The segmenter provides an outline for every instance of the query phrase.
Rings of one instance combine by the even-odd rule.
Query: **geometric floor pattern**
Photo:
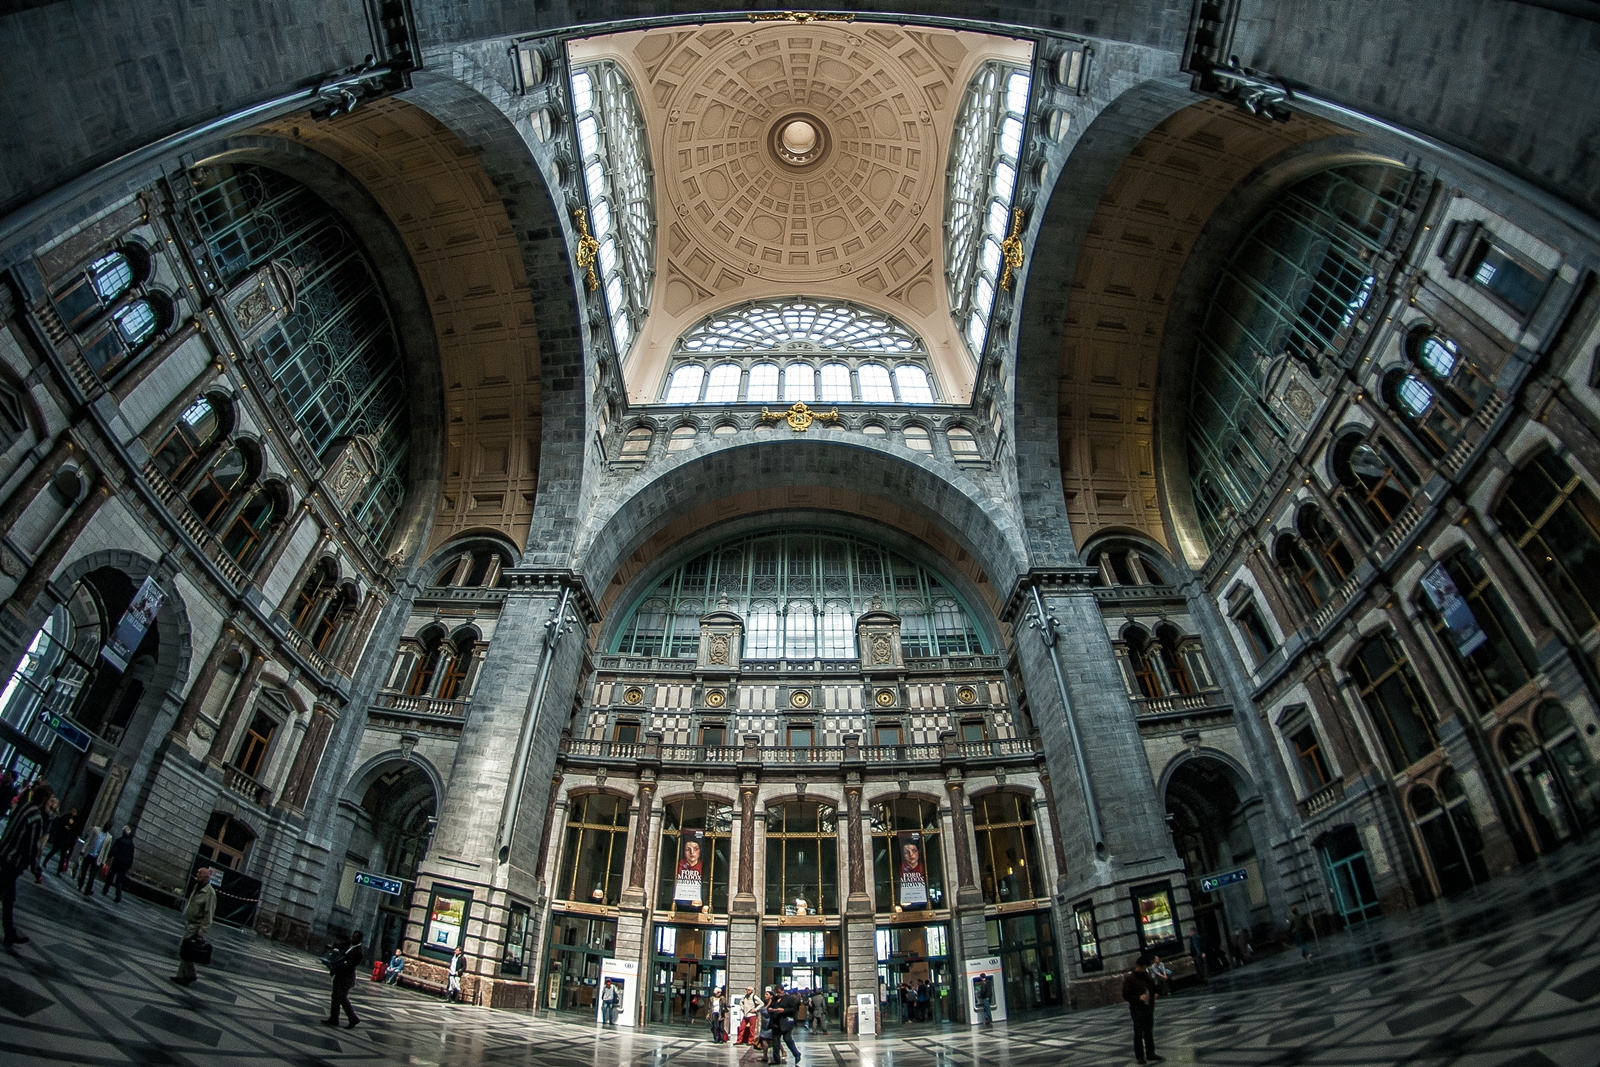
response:
[[[316,959],[244,932],[214,926],[215,963],[187,990],[168,983],[180,929],[177,915],[129,897],[119,906],[98,895],[87,901],[51,875],[39,886],[26,874],[19,882],[19,926],[32,942],[0,955],[0,1064],[164,1065],[203,1067],[266,1065],[524,1065],[528,1067],[747,1067],[757,1061],[749,1050],[710,1044],[702,1030],[602,1031],[592,1024],[440,1002],[437,998],[360,981],[354,999],[363,1024],[354,1031],[325,1028],[328,977]],[[1322,940],[1309,964],[1292,952],[1262,960],[1157,1004],[1156,1048],[1170,1062],[1239,1065],[1458,1065],[1464,1067],[1600,1067],[1600,846],[1579,845],[1454,900],[1383,919]],[[997,1025],[989,1031],[918,1029],[868,1041],[796,1035],[806,1067],[1051,1067],[1132,1062],[1126,1010],[1107,1008]]]

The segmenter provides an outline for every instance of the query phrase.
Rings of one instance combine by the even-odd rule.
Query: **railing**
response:
[[[503,602],[508,590],[504,588],[476,586],[478,587],[428,587],[419,592],[416,598],[417,603],[434,600],[443,600],[485,602]]]
[[[230,764],[225,764],[225,785],[228,790],[253,804],[263,807],[267,807],[270,800],[270,791],[258,781],[238,768]]]
[[[416,695],[407,695],[390,691],[380,691],[373,699],[373,707],[416,715],[423,715],[458,718],[466,714],[467,701],[460,699],[445,699]]]
[[[1344,798],[1344,780],[1340,777],[1331,782],[1303,800],[1299,804],[1303,817],[1309,818],[1332,807]]]
[[[831,673],[856,673],[863,668],[858,658],[838,658],[757,660],[746,658],[740,664],[741,672],[748,674]],[[599,669],[611,671],[630,671],[673,674],[693,674],[698,667],[694,659],[613,655],[599,656]],[[1003,666],[1001,657],[996,655],[969,655],[971,656],[909,657],[904,662],[906,669],[916,671],[943,672],[953,670],[998,670]]]
[[[249,585],[249,576],[225,550],[217,537],[191,510],[186,499],[168,480],[152,460],[146,463],[142,471],[143,476],[153,492],[188,536],[194,541],[201,551],[222,573],[225,579],[239,592]]]
[[[292,646],[325,678],[334,672],[327,658],[312,645],[310,639],[291,625],[280,632],[284,640]]]
[[[1138,715],[1152,715],[1227,707],[1228,704],[1220,688],[1209,688],[1193,694],[1179,694],[1157,697],[1133,697],[1132,702]]]
[[[976,741],[870,746],[759,746],[747,750],[763,765],[840,764],[857,760],[873,764],[937,763],[950,759],[976,760],[1000,758],[1032,758],[1040,749],[1039,739],[1030,737]],[[659,758],[663,763],[733,765],[748,755],[744,746],[663,744],[655,747],[644,743],[574,738],[563,741],[562,748],[571,758],[633,761],[649,757]]]
[[[645,753],[646,745],[634,742],[621,742],[605,740],[571,739],[562,743],[563,750],[574,756],[607,759],[639,760]],[[736,754],[739,749],[733,749]]]

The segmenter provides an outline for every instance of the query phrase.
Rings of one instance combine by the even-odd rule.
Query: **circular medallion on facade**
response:
[[[885,688],[877,691],[874,698],[877,704],[884,707],[892,706],[895,702],[895,692],[891,689]]]
[[[708,690],[705,696],[705,702],[708,707],[718,708],[723,706],[726,700],[726,693],[719,689]]]
[[[957,698],[960,703],[965,704],[971,704],[975,702],[977,694],[975,690],[969,686],[963,686],[957,692]]]
[[[803,708],[809,706],[811,698],[809,692],[804,690],[797,690],[791,694],[790,699],[791,706],[798,708]]]
[[[644,696],[643,691],[635,686],[626,690],[623,698],[625,703],[629,705],[637,705],[642,703]]]

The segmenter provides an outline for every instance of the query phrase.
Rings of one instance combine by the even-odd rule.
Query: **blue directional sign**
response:
[[[1249,876],[1244,868],[1230,871],[1202,878],[1200,883],[1201,891],[1209,893],[1225,886],[1245,882]]]
[[[397,895],[402,891],[403,883],[400,879],[364,872],[357,872],[354,877],[354,885],[368,887],[389,895]]]
[[[92,743],[91,735],[62,716],[47,709],[41,709],[38,714],[38,719],[68,743],[80,751],[87,751]]]

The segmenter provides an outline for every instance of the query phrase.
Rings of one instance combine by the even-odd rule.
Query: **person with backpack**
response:
[[[357,972],[365,965],[365,953],[362,931],[353,930],[343,948],[330,956],[328,964],[332,977],[332,1001],[330,1018],[323,1020],[324,1025],[339,1027],[339,1013],[342,1007],[347,1020],[347,1028],[353,1029],[359,1024],[359,1020],[349,1000],[349,995],[355,984]]]
[[[5,947],[27,943],[30,939],[18,933],[14,924],[17,879],[26,870],[32,869],[37,882],[42,876],[40,857],[46,821],[59,807],[52,787],[46,782],[39,782],[25,800],[19,801],[0,840],[0,913],[3,917]]]

